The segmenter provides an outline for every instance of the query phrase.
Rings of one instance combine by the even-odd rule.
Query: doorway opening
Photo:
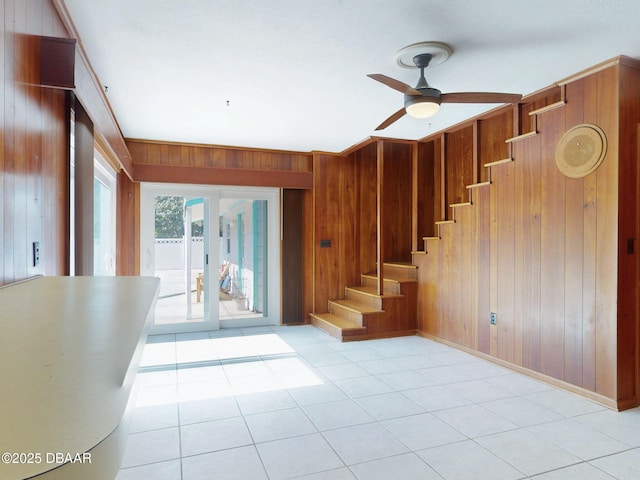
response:
[[[279,253],[279,190],[273,189],[213,187],[157,184],[143,184],[141,210],[141,274],[160,277],[161,285],[155,313],[154,333],[173,332],[279,324],[280,267]]]

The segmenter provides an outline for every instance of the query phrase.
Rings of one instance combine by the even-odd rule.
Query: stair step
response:
[[[364,314],[369,314],[378,313],[382,312],[382,310],[366,304],[356,301],[348,299],[339,299],[337,300],[332,300],[328,303],[337,305],[343,308],[351,311],[355,313]]]
[[[410,262],[384,262],[383,267],[383,273],[385,278],[390,278],[401,279],[399,278],[413,279],[413,280],[417,279],[417,267]]]
[[[365,295],[373,299],[377,300],[383,297],[387,298],[392,297],[399,297],[403,296],[399,293],[385,292],[382,296],[377,294],[377,287],[370,285],[366,285],[362,286],[346,287],[347,294],[347,298],[349,292],[355,292],[356,294],[360,294]]]
[[[336,338],[341,339],[345,336],[357,335],[366,333],[367,329],[347,319],[328,313],[323,313],[321,314],[310,314],[313,325],[326,332],[330,335]]]
[[[414,278],[407,278],[406,276],[398,275],[392,272],[388,273],[385,270],[384,275],[384,282],[392,284],[410,283],[418,281]],[[369,279],[377,281],[377,273],[373,272],[361,275],[362,279],[363,278]]]

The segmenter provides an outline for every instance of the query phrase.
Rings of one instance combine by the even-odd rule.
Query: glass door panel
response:
[[[280,261],[279,246],[279,189],[243,188],[165,184],[141,184],[141,274],[155,276],[161,279],[160,293],[156,306],[153,333],[168,333],[262,325],[275,325],[280,323],[279,312]]]
[[[220,200],[219,208],[220,238],[219,272],[220,294],[219,317],[224,326],[238,324],[237,320],[242,320],[243,326],[250,319],[261,319],[269,316],[268,293],[268,285],[266,278],[268,271],[268,249],[267,200],[251,198],[229,198],[223,195]]]
[[[154,276],[161,278],[161,286],[156,308],[155,325],[162,325],[197,322],[202,322],[205,318],[205,302],[209,299],[206,290],[205,265],[205,203],[203,197],[191,198],[180,195],[155,195],[154,200]]]

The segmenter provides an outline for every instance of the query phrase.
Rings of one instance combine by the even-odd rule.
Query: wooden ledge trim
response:
[[[190,167],[162,165],[135,164],[134,173],[134,180],[138,182],[157,182],[219,185],[252,186],[304,189],[313,189],[313,172],[308,172],[273,170],[262,170],[235,168]]]
[[[529,112],[528,115],[531,116],[537,115],[549,111],[553,110],[557,108],[563,107],[567,104],[565,99],[559,101],[537,109]]]
[[[465,187],[468,189],[472,189],[479,188],[491,185],[491,182],[482,182],[480,183],[479,183],[468,185]]]
[[[513,162],[514,159],[512,158],[506,158],[504,159],[503,159],[487,163],[486,162],[483,166],[487,168],[498,165],[505,164]]]
[[[534,136],[538,134],[537,130],[533,130],[535,131],[528,132],[505,140],[505,143],[510,143]]]

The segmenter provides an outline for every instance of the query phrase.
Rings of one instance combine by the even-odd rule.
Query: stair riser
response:
[[[342,339],[342,330],[339,328],[321,319],[311,315],[311,323],[317,328],[324,331],[324,332],[333,337],[338,339]]]
[[[393,294],[393,295],[401,293],[400,283],[390,280],[385,280],[383,285],[385,294]],[[362,276],[362,286],[371,287],[377,287],[377,278],[366,276]]]
[[[382,309],[382,300],[380,297],[374,296],[361,292],[347,288],[345,291],[347,300],[350,300],[361,303],[370,307],[377,309]]]
[[[363,319],[364,315],[360,312],[355,312],[340,305],[329,301],[329,312],[335,315],[346,319],[354,322],[360,326],[364,326]]]
[[[383,268],[385,275],[391,275],[396,278],[417,279],[417,268],[405,267],[389,264],[384,264]]]

